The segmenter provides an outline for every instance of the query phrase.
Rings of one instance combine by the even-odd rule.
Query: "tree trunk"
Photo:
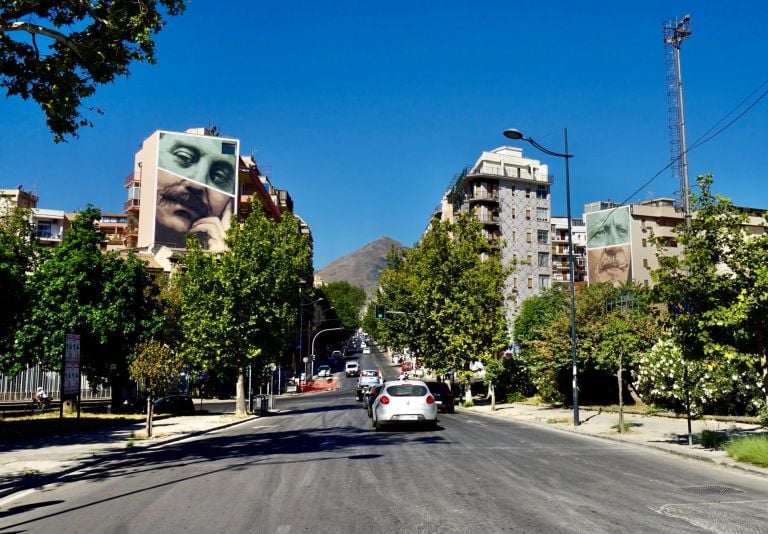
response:
[[[642,398],[636,390],[634,386],[631,381],[628,384],[628,389],[631,397],[634,403],[639,406],[645,406],[645,403]]]
[[[237,367],[236,396],[235,416],[243,417],[247,415],[245,396],[245,385],[243,364],[239,363]]]
[[[473,399],[472,395],[471,382],[467,382],[465,385],[465,405],[469,406],[473,405]]]
[[[623,354],[619,353],[619,364],[617,372],[618,389],[619,407],[619,433],[624,433],[624,415],[623,392],[623,381],[622,372],[623,360],[622,355]]]
[[[495,387],[493,383],[490,383],[489,387],[490,391],[491,401],[491,411],[495,411],[496,409]]]

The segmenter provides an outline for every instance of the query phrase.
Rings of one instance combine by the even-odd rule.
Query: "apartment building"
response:
[[[563,216],[552,216],[551,221],[551,249],[552,283],[570,283],[570,272],[568,246],[568,218]],[[573,245],[574,269],[574,281],[577,286],[584,285],[586,278],[586,247],[587,239],[585,219],[577,218],[571,220],[571,226]]]
[[[516,266],[505,285],[505,305],[507,322],[510,332],[524,300],[551,286],[553,278],[552,263],[552,238],[550,189],[553,182],[546,165],[537,160],[525,158],[521,148],[504,146],[490,151],[484,151],[473,165],[469,166],[456,176],[450,185],[435,216],[442,220],[452,221],[458,213],[466,212],[483,224],[483,232],[490,241],[499,243],[502,261],[505,266]]]
[[[680,255],[683,251],[674,229],[684,223],[684,215],[673,199],[662,197],[628,205],[619,205],[606,200],[585,205],[585,216],[587,227],[587,266],[589,283],[604,281],[620,283],[632,280],[647,287],[652,286],[651,272],[658,268],[657,248],[649,241],[652,235],[660,242],[664,255]],[[765,233],[763,210],[741,207],[735,207],[748,215],[746,225],[752,235]]]
[[[205,128],[197,128],[179,132],[157,130],[144,140],[134,159],[134,171],[123,180],[128,195],[124,207],[127,220],[124,239],[127,248],[148,251],[162,264],[171,270],[173,261],[184,248],[186,235],[195,234],[199,236],[204,250],[215,252],[225,250],[224,237],[233,217],[242,222],[251,213],[253,204],[258,202],[271,219],[280,220],[283,212],[293,212],[293,201],[287,191],[275,188],[268,178],[260,170],[254,159],[240,154],[240,143],[238,139],[221,137],[212,130]],[[309,229],[305,224],[301,231],[309,235]]]

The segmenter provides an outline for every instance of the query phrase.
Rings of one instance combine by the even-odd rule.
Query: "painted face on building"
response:
[[[160,133],[158,167],[172,173],[189,179],[231,195],[235,194],[237,175],[236,146],[234,142],[213,137]]]
[[[234,202],[233,197],[194,181],[174,175],[162,170],[158,170],[156,212],[156,235],[155,239],[157,243],[179,248],[184,247],[186,234],[196,234],[201,237],[203,249],[215,252],[225,250],[224,238],[230,225]]]
[[[590,283],[608,282],[621,283],[630,281],[631,254],[629,245],[623,246],[614,246],[588,251],[589,279]]]

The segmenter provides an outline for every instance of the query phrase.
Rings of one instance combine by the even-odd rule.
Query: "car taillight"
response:
[[[434,402],[434,397],[431,395],[429,395],[426,399],[426,403],[429,405],[433,404]]]
[[[383,404],[389,404],[390,400],[387,396],[381,396],[380,399],[380,403]]]

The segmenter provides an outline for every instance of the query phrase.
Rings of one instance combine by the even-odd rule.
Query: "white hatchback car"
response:
[[[331,376],[331,371],[330,366],[326,365],[319,365],[317,375],[320,377],[327,377]]]
[[[372,411],[372,423],[376,430],[381,430],[384,425],[403,424],[424,424],[437,427],[437,405],[433,396],[424,382],[411,380],[397,380],[397,381],[386,382],[373,404]]]

